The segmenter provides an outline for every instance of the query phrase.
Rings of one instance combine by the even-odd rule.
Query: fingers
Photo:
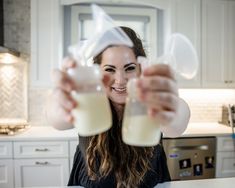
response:
[[[63,72],[68,72],[66,71],[70,68],[74,68],[76,65],[75,59],[74,61],[73,59],[69,57],[65,57],[62,62],[61,69]]]
[[[158,76],[147,76],[139,79],[137,83],[137,87],[144,92],[145,91],[162,91],[174,93],[176,95],[178,95],[178,89],[177,85],[175,81],[167,77],[156,75]]]
[[[73,100],[69,93],[66,92],[59,88],[55,88],[52,94],[53,98],[50,100],[54,100],[55,106],[54,110],[55,109],[59,111],[55,112],[57,113],[58,117],[62,119],[66,122],[71,123],[73,122],[73,118],[71,112],[77,105],[76,101]]]
[[[171,111],[157,111],[153,109],[149,109],[148,114],[150,117],[156,120],[156,122],[162,125],[167,125],[171,122],[172,122],[175,117],[176,113]]]
[[[178,90],[177,84],[175,79],[175,75],[172,69],[168,65],[162,64],[156,64],[158,65],[153,65],[147,68],[143,72],[143,77],[137,81],[137,92],[140,100],[147,106],[148,110],[148,114],[157,121],[162,124],[169,124],[175,117],[178,107],[179,103]]]
[[[68,123],[71,123],[72,124],[74,120],[72,115],[70,111],[66,111],[65,109],[60,106],[59,105],[57,109],[59,110],[57,112],[59,117],[63,119],[61,120],[63,120]]]
[[[143,102],[150,108],[161,110],[174,111],[174,113],[177,109],[178,105],[178,97],[175,95],[171,93],[167,92],[147,92],[147,93],[143,95],[145,96],[141,96],[140,100]]]
[[[146,76],[156,76],[156,75],[160,76],[167,77],[173,80],[177,80],[175,78],[175,74],[173,70],[171,69],[169,65],[163,64],[156,64],[148,67],[143,71],[143,75]]]
[[[58,101],[58,102],[65,110],[69,112],[70,111],[77,106],[77,102],[73,99],[69,93],[67,93],[62,90],[58,88],[57,87],[54,91],[54,96],[56,101]]]
[[[75,84],[71,78],[64,72],[57,70],[59,69],[54,69],[56,70],[53,70],[52,75],[52,80],[55,86],[55,87],[60,88],[65,91],[67,92],[71,92],[74,88],[75,90]]]

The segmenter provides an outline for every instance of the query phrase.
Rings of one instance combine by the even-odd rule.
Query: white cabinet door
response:
[[[234,35],[235,25],[234,20],[235,16],[234,1],[222,0],[203,0],[202,7],[202,56],[203,70],[202,74],[203,79],[202,81],[203,87],[212,88],[226,88],[235,87],[234,71],[235,63],[235,58],[234,54],[235,46],[235,39]]]
[[[14,178],[13,169],[13,160],[11,159],[0,159],[0,187],[3,188],[13,188],[14,186],[14,182],[13,184],[14,179],[13,176]]]
[[[228,60],[229,64],[228,67],[229,81],[228,85],[233,88],[235,88],[235,72],[234,74],[235,68],[235,1],[233,0],[228,2],[228,10],[229,14],[228,21],[228,37],[229,39],[228,44],[229,48],[228,49]]]
[[[201,63],[200,58],[201,40],[201,1],[199,0],[174,0],[172,1],[171,2],[171,20],[172,32],[175,33],[173,32],[181,33],[188,37],[193,44],[197,52],[199,61],[199,67],[197,75],[191,80],[187,80],[179,76],[177,78],[179,82],[179,87],[186,88],[200,87],[201,85]]]
[[[234,177],[235,175],[235,157],[234,146],[234,142],[230,135],[226,137],[217,137],[217,144],[216,167],[216,176],[217,178],[228,177]]]
[[[216,176],[217,178],[230,177],[235,177],[235,154],[234,150],[230,152],[217,152],[217,156],[216,171]]]
[[[69,169],[68,160],[67,158],[65,159],[19,159],[15,160],[15,187],[31,187],[50,186],[63,186],[67,185],[68,180],[69,176]]]
[[[59,6],[59,1],[51,0],[31,0],[31,48],[30,79],[30,83],[31,87],[48,87],[52,85],[50,79],[51,81],[51,70],[59,66],[59,62],[62,58],[61,59],[62,53],[62,30],[61,21],[62,19],[59,14],[60,7]]]
[[[14,184],[13,182],[14,178],[13,170],[13,157],[12,146],[12,142],[5,142],[1,141],[0,144],[0,187],[3,188],[13,188]]]

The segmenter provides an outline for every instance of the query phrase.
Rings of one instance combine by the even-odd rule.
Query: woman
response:
[[[134,46],[130,48],[126,46],[110,46],[104,50],[101,54],[94,58],[94,62],[100,65],[104,75],[103,80],[107,95],[110,101],[113,118],[113,124],[111,129],[101,134],[90,137],[79,137],[79,144],[75,154],[73,167],[68,185],[80,185],[86,187],[131,187],[150,188],[161,182],[170,181],[170,178],[166,162],[166,157],[161,143],[154,147],[135,147],[124,144],[121,138],[121,126],[127,93],[126,86],[129,79],[140,75],[141,68],[137,61],[137,56],[146,56],[141,41],[136,35],[134,31],[126,27],[121,27],[133,42]],[[144,76],[137,82],[138,94],[139,98],[148,108],[149,116],[155,119],[157,124],[161,125],[160,129],[166,136],[173,137],[181,135],[187,126],[190,114],[188,106],[183,100],[178,97],[178,90],[173,71],[167,65],[161,64],[157,64],[147,68],[142,71]],[[74,89],[74,83],[69,78],[66,73],[67,69],[75,66],[74,60],[66,59],[64,64],[63,71],[55,70],[53,75],[55,83],[55,89],[52,95],[48,111],[48,119],[55,128],[62,129],[72,128],[73,117],[70,112],[76,105],[79,106],[69,95],[70,91]]]

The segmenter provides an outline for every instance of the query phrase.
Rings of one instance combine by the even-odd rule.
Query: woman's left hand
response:
[[[146,104],[148,108],[148,115],[157,120],[160,124],[164,125],[168,125],[173,121],[176,116],[179,104],[178,87],[175,79],[175,75],[172,69],[168,65],[162,64],[156,64],[146,68],[143,72],[143,77],[141,77],[137,83],[139,99]]]

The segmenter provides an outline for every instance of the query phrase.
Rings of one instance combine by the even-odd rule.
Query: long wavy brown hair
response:
[[[122,140],[121,131],[122,119],[120,120],[114,107],[110,100],[110,104],[112,112],[113,122],[112,127],[110,130],[98,135],[92,137],[89,143],[88,147],[86,151],[87,155],[86,161],[87,161],[88,174],[91,180],[98,180],[104,178],[113,173],[115,177],[117,186],[119,188],[124,187],[128,187],[132,188],[137,187],[141,184],[147,171],[151,169],[150,159],[153,155],[153,147],[137,147],[126,145]],[[139,56],[146,56],[141,40],[139,38],[133,30],[127,27],[120,27],[129,37],[132,41],[134,45],[132,49],[136,57]],[[94,63],[100,64],[102,59],[102,52],[94,58]]]

